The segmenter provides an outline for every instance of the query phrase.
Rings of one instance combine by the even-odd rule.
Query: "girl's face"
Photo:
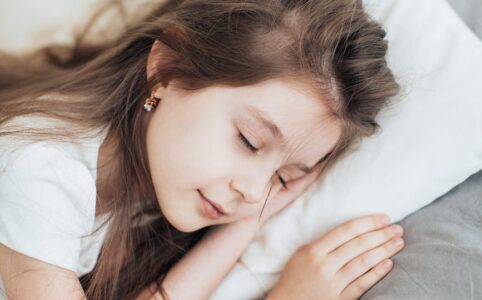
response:
[[[303,166],[311,168],[333,148],[340,134],[339,124],[326,117],[328,110],[316,96],[309,93],[309,89],[304,85],[279,79],[274,79],[254,85],[241,87],[214,86],[189,93],[173,89],[169,84],[156,90],[156,95],[162,99],[150,115],[147,131],[147,151],[152,179],[161,210],[169,222],[180,231],[191,232],[207,226],[237,221],[246,217],[260,214],[270,188],[272,188],[268,201],[283,187],[279,175],[286,181],[304,176]],[[223,208],[227,214],[214,220],[204,213],[202,195]],[[252,147],[259,149],[255,154]]]

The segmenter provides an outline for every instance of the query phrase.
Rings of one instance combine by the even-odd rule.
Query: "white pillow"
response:
[[[431,202],[482,168],[482,43],[461,21],[445,0],[366,0],[365,5],[368,12],[385,27],[389,44],[388,62],[403,88],[398,104],[382,112],[378,120],[383,130],[377,135],[364,140],[358,149],[337,162],[325,176],[319,188],[312,188],[291,205],[268,221],[210,299],[248,299],[260,297],[275,284],[286,262],[298,247],[315,239],[334,226],[346,220],[370,213],[385,212],[391,216],[392,222],[396,222]]]

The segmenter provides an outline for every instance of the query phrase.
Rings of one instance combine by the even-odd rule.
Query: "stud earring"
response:
[[[153,97],[155,96],[150,96],[150,97],[145,99],[144,108],[145,110],[150,112],[152,109],[156,108],[156,107],[158,103],[161,99],[159,98]]]

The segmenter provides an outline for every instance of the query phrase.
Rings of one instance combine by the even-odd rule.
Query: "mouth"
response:
[[[215,210],[219,216],[223,215],[225,216],[229,216],[230,214],[226,212],[222,206],[212,201],[203,195],[201,191],[199,189],[198,191],[203,201],[204,200],[209,206],[211,206],[206,208],[208,215],[210,212],[210,216],[213,217],[217,217],[216,215],[212,213],[213,212],[209,210],[210,207]]]

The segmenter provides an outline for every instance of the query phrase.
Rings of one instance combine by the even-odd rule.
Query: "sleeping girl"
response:
[[[400,89],[386,63],[387,42],[384,29],[366,14],[359,0],[215,0],[173,0],[162,3],[142,21],[131,26],[117,38],[96,49],[78,47],[71,63],[54,65],[46,69],[29,69],[26,62],[2,71],[0,87],[0,276],[4,294],[11,299],[208,299],[264,223],[299,197],[311,184],[316,184],[337,160],[356,142],[377,132],[376,115]],[[292,299],[357,299],[392,269],[391,257],[403,247],[403,228],[391,223],[386,214],[377,213],[346,221],[314,241],[299,248],[287,263],[279,280],[267,296],[269,300]]]

